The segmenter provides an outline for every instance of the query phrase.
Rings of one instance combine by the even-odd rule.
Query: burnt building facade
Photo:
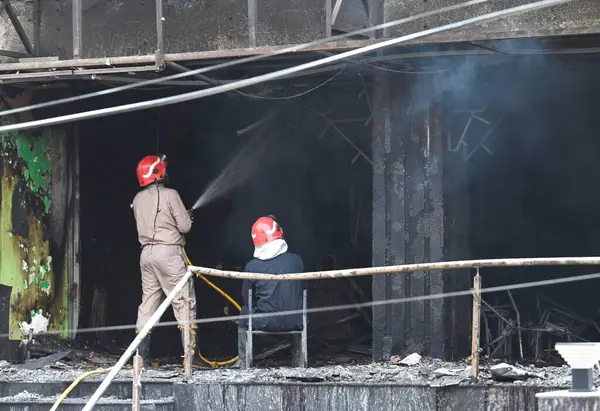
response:
[[[92,121],[2,135],[2,230],[0,234],[0,284],[4,285],[0,327],[8,332],[13,349],[23,337],[21,323],[32,324],[40,311],[51,329],[73,339],[79,327],[91,326],[92,299],[103,291],[116,296],[125,276],[134,311],[137,294],[135,233],[129,225],[117,240],[99,221],[118,219],[127,225],[129,199],[135,192],[135,182],[117,189],[117,179],[132,172],[135,159],[161,145],[177,162],[210,164],[201,177],[180,168],[179,180],[196,189],[182,195],[189,202],[225,164],[219,153],[236,151],[243,143],[230,137],[277,106],[284,112],[272,126],[280,134],[275,162],[225,196],[228,204],[211,211],[221,227],[206,225],[218,247],[197,238],[198,253],[199,265],[240,267],[247,252],[247,227],[250,216],[280,209],[294,243],[311,269],[404,264],[519,254],[485,242],[486,233],[474,227],[483,225],[482,200],[493,195],[476,184],[481,166],[504,149],[491,147],[491,136],[509,112],[526,110],[525,94],[537,95],[536,105],[548,88],[543,81],[569,89],[586,88],[568,73],[585,65],[590,71],[595,61],[581,61],[597,52],[600,10],[594,1],[576,0],[552,7],[420,38],[299,76],[249,90],[215,100],[194,102],[179,112],[174,108],[115,117],[102,124]],[[454,5],[459,1],[260,0],[207,2],[200,0],[118,1],[11,0],[0,7],[5,29],[0,42],[0,73],[4,110],[230,61],[240,57],[266,54],[288,47]],[[469,355],[471,297],[419,299],[433,295],[470,289],[472,273],[467,270],[377,276],[351,284],[343,292],[330,284],[313,285],[309,294],[313,306],[417,298],[405,304],[400,301],[358,312],[361,324],[338,333],[350,340],[368,336],[374,360],[384,360],[393,355],[414,352],[437,357],[454,358]],[[310,45],[298,53],[273,56],[204,76],[166,82],[169,87],[195,88],[208,87],[259,74],[494,11],[527,3],[522,1],[483,2],[364,35]],[[159,96],[162,90],[151,89],[117,100],[110,99],[2,117],[6,124]],[[115,174],[98,175],[91,162],[108,157]],[[207,297],[215,308],[204,308],[207,317],[222,314],[221,303]],[[284,191],[278,196],[261,191],[266,181]],[[310,144],[284,138],[281,134],[310,136]],[[340,318],[322,316],[323,326]],[[118,316],[117,310],[106,309],[105,317]],[[202,151],[204,157],[195,157],[186,149]],[[557,69],[542,75],[551,62]],[[503,129],[502,134],[517,135],[518,131]],[[235,293],[238,284],[225,283]],[[197,113],[211,113],[199,120]]]

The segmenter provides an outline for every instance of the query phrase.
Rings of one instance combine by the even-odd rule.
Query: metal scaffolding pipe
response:
[[[489,259],[468,260],[426,263],[349,269],[276,275],[256,273],[228,271],[196,266],[187,267],[192,273],[219,277],[243,280],[314,280],[388,274],[394,274],[423,271],[430,271],[451,270],[473,268],[490,268],[526,266],[532,267],[537,266],[567,266],[600,265],[600,257],[554,257],[550,258],[523,258]]]
[[[73,49],[73,59],[77,59],[81,58],[82,52],[82,46],[83,42],[82,37],[82,16],[83,12],[82,7],[82,0],[72,0],[72,27]]]

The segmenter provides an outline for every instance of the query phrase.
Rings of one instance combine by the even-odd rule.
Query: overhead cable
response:
[[[487,22],[508,16],[549,7],[559,4],[567,3],[574,0],[543,0],[537,2],[506,9],[467,19],[380,42],[332,56],[265,74],[205,89],[162,98],[83,112],[27,122],[0,126],[0,132],[30,129],[118,114],[170,105],[219,94],[262,83],[275,80],[308,69],[326,65],[333,62],[427,36],[480,23]]]
[[[315,45],[333,42],[354,36],[370,32],[400,25],[420,19],[447,12],[456,10],[470,6],[487,2],[489,0],[471,0],[463,3],[422,13],[375,26],[371,26],[366,28],[335,36],[325,38],[306,43],[285,48],[268,53],[251,56],[214,65],[207,67],[187,71],[168,76],[142,81],[113,88],[66,98],[36,104],[7,110],[0,112],[0,116],[4,116],[37,109],[78,101],[85,99],[111,94],[135,88],[147,86],[189,76],[197,75],[211,71],[222,69],[267,58],[277,55],[296,52],[311,47]],[[218,80],[213,81],[217,83],[222,82]]]

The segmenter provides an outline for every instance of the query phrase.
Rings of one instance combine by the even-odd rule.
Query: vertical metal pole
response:
[[[479,271],[479,267],[476,270],[476,275],[474,276],[473,295],[472,330],[472,339],[471,362],[471,376],[474,378],[478,378],[479,370],[479,349],[480,327],[480,311],[481,279]]]
[[[81,58],[82,48],[82,0],[72,0],[72,26],[73,48],[73,58],[77,59]]]
[[[141,377],[143,365],[143,360],[137,351],[136,354],[133,358],[133,375],[132,398],[132,411],[141,411]]]
[[[325,20],[326,28],[325,33],[326,37],[331,37],[332,33],[332,0],[325,0],[325,12],[326,16]]]
[[[368,5],[369,21],[369,25],[372,27],[384,23],[384,15],[383,0],[367,0]],[[372,38],[381,38],[384,34],[382,30],[371,31],[370,36]]]
[[[163,7],[162,0],[156,0],[156,24],[157,44],[157,48],[156,53],[164,53],[163,23],[164,20],[163,15]]]
[[[336,2],[333,10],[331,16],[331,24],[334,25],[337,18],[337,14],[338,15],[341,8],[342,2],[344,0],[336,0]]]
[[[192,281],[190,280],[184,289],[185,308],[184,313],[185,322],[184,327],[184,375],[186,380],[189,381],[192,376],[192,363],[193,359],[192,346],[192,335],[191,312],[190,302],[191,300],[191,287]]]
[[[246,368],[251,368],[253,363],[253,321],[252,317],[253,299],[253,291],[251,286],[248,292],[249,293],[248,302],[248,325],[246,347]]]
[[[258,14],[257,1],[259,0],[248,0],[248,17],[249,39],[249,47],[257,47],[257,12]]]
[[[301,336],[302,336],[301,345],[302,351],[301,355],[302,355],[301,367],[305,369],[308,365],[307,356],[308,347],[307,349],[307,326],[308,328],[307,321],[307,291],[305,288],[303,291],[303,330]]]
[[[37,56],[40,54],[41,48],[41,7],[40,0],[33,0],[33,41],[34,55]]]

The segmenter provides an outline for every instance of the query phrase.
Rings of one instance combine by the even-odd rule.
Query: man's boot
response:
[[[142,358],[145,366],[149,360],[150,354],[151,338],[150,334],[147,334],[141,342],[138,347],[137,350],[139,354]]]
[[[213,369],[212,365],[206,362],[200,358],[197,347],[198,343],[197,327],[192,327],[192,333],[191,337],[192,339],[191,343],[192,368]],[[185,352],[185,330],[181,328],[181,337],[182,345],[184,348],[184,354]],[[184,360],[184,367],[185,365],[185,358]]]
[[[231,368],[246,369],[246,362],[247,354],[246,356],[247,338],[247,330],[245,329],[238,328],[238,359],[235,363],[231,365]]]

